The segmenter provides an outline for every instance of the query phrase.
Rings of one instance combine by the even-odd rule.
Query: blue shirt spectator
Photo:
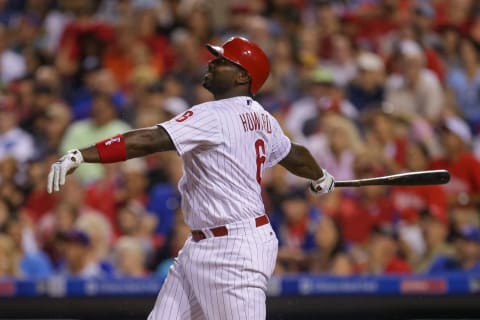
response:
[[[454,68],[447,76],[447,82],[454,92],[457,103],[460,109],[468,121],[473,124],[480,123],[480,68],[472,79],[469,78],[464,69]]]
[[[480,47],[478,43],[472,39],[468,38],[463,38],[460,43],[459,50],[462,66],[451,69],[447,76],[447,84],[452,90],[455,96],[457,104],[467,121],[474,127],[480,123],[480,58],[479,51]]]
[[[47,278],[53,275],[53,269],[52,264],[50,260],[47,255],[42,252],[35,253],[27,254],[21,258],[20,263],[20,267],[22,274],[25,278],[34,279],[42,279]]]
[[[473,226],[464,226],[456,233],[455,242],[456,252],[455,256],[440,256],[434,260],[427,272],[429,274],[433,274],[457,272],[461,271],[462,272],[475,273],[480,272],[480,228]]]

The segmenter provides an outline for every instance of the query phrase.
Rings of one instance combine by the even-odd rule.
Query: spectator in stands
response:
[[[5,232],[7,225],[8,222],[11,215],[11,209],[9,204],[6,200],[6,199],[0,197],[0,233]]]
[[[79,120],[87,118],[92,115],[94,102],[97,95],[102,94],[110,97],[112,105],[113,104],[118,112],[120,112],[124,110],[126,103],[125,95],[117,85],[112,73],[107,69],[103,68],[98,64],[93,63],[86,67],[83,77],[83,81],[78,88],[75,88],[74,92],[69,95],[69,101],[72,107],[72,112],[75,120]]]
[[[414,256],[410,260],[413,267],[416,272],[426,272],[431,265],[439,256],[452,257],[455,252],[451,244],[447,242],[449,233],[449,226],[448,221],[445,216],[437,215],[426,211],[421,214],[419,225],[422,231],[423,237],[425,244],[425,250],[422,254]]]
[[[61,75],[68,77],[81,77],[84,69],[93,63],[100,63],[104,51],[105,45],[113,40],[113,31],[110,25],[97,19],[94,14],[96,9],[97,3],[92,0],[87,0],[73,3],[70,7],[74,13],[74,17],[65,27],[60,38],[59,43],[55,57],[55,64]]]
[[[62,243],[61,247],[61,251],[63,258],[63,262],[59,270],[59,274],[66,276],[86,278],[105,276],[105,275],[93,252],[91,241],[87,233],[76,229],[73,229],[63,234],[60,237]]]
[[[208,5],[204,2],[199,1],[191,4],[187,10],[187,5],[184,5],[184,7],[181,11],[181,17],[182,21],[187,27],[201,43],[206,43],[211,40],[213,34],[213,30],[212,11]],[[256,43],[265,43],[265,41],[261,42],[258,42],[258,39],[252,39],[250,40]],[[242,27],[247,28],[253,24],[250,22]],[[155,21],[154,16],[150,20]],[[269,40],[267,35],[267,39],[262,40]]]
[[[117,201],[120,205],[134,202],[145,208],[148,202],[148,194],[147,189],[148,185],[147,172],[147,168],[145,160],[136,158],[138,159],[132,159],[121,164],[120,169],[121,174],[120,179],[120,184],[117,188]]]
[[[285,272],[297,272],[305,270],[306,257],[306,253],[314,248],[314,241],[316,226],[320,216],[318,210],[310,206],[306,200],[306,196],[304,188],[296,188],[289,191],[282,196],[281,205],[281,220],[278,216],[276,221],[272,219],[272,224],[279,240],[279,248],[277,261],[281,265]]]
[[[423,253],[424,247],[419,221],[421,214],[426,212],[437,217],[445,223],[448,223],[448,205],[444,189],[439,185],[429,185],[425,186],[393,186],[391,196],[393,199],[394,207],[397,217],[397,222],[401,239],[418,255]],[[407,147],[406,156],[406,164],[405,171],[419,171],[428,170],[431,160],[429,156],[428,151],[424,145],[420,143],[410,142]]]
[[[348,84],[346,88],[346,95],[348,99],[355,107],[359,112],[369,108],[378,108],[384,100],[385,91],[384,84],[384,63],[381,57],[371,52],[361,52],[358,56],[356,62],[357,71],[356,75]]]
[[[40,116],[39,122],[41,122],[36,142],[42,153],[52,153],[59,149],[62,138],[68,127],[72,119],[72,114],[70,109],[67,105],[57,102],[49,105]]]
[[[319,44],[317,55],[322,60],[326,60],[331,59],[338,53],[334,51],[334,42],[335,37],[341,30],[341,23],[340,18],[335,12],[334,4],[328,1],[320,1],[315,8],[315,25],[310,27],[314,27],[318,33],[316,40]]]
[[[71,7],[75,5],[75,4],[68,0],[60,0],[56,2],[56,6],[48,11],[45,16],[43,21],[44,41],[44,51],[47,57],[51,59],[56,53],[65,26],[69,24],[73,18]]]
[[[0,232],[0,279],[20,277],[21,273],[18,262],[19,253],[17,251],[15,247],[14,241],[6,234]]]
[[[3,85],[10,83],[13,80],[19,79],[25,75],[27,71],[26,64],[24,57],[12,50],[9,46],[9,31],[6,25],[0,24],[0,80]]]
[[[109,260],[109,253],[111,249],[111,245],[113,240],[113,234],[112,227],[108,220],[101,214],[97,213],[81,214],[75,222],[75,229],[86,234],[89,241],[89,253],[91,257],[98,265],[104,275],[111,275],[113,272],[113,266]]]
[[[99,93],[94,96],[92,108],[91,118],[74,122],[67,130],[60,146],[60,152],[67,151],[75,145],[87,145],[92,141],[96,141],[126,130],[130,129],[130,126],[118,118],[117,111],[110,95]],[[83,183],[92,182],[100,178],[104,175],[104,170],[102,166],[94,165],[89,165],[83,171],[81,167],[76,171],[76,175],[80,178]]]
[[[386,91],[386,100],[391,108],[391,112],[402,114],[409,116],[419,114],[434,124],[439,120],[445,103],[444,101],[445,97],[440,82],[434,73],[425,67],[425,55],[421,47],[415,42],[411,40],[406,40],[399,43],[398,48],[399,52],[398,69],[396,74],[391,75],[387,78]]]
[[[0,198],[6,199],[11,206],[16,209],[19,209],[24,202],[24,194],[23,189],[25,181],[23,172],[20,171],[21,168],[19,163],[12,157],[7,157],[0,160]]]
[[[68,178],[71,178],[69,182],[71,186],[67,186],[59,195],[58,203],[64,202],[72,206],[78,213],[80,215],[91,213],[97,213],[99,212],[90,207],[85,202],[85,195],[86,191],[84,186],[76,176],[73,175]]]
[[[465,37],[460,40],[459,49],[459,55],[461,59],[461,65],[450,69],[447,78],[447,85],[452,90],[460,112],[464,118],[468,121],[472,128],[477,129],[480,124],[480,96],[478,93],[480,90],[480,43],[475,42],[472,38]]]
[[[157,234],[156,229],[160,219],[153,213],[146,211],[144,206],[137,202],[132,201],[119,209],[116,226],[118,230],[118,234],[121,236],[128,236],[136,238],[140,243],[145,254],[148,263],[156,250],[164,245],[166,240],[166,234]]]
[[[128,118],[131,119],[134,128],[140,128],[144,126],[149,126],[160,123],[162,121],[169,119],[164,111],[167,97],[165,90],[165,87],[161,81],[156,81],[141,90],[143,91],[138,94],[133,96],[134,102],[131,107],[126,110],[128,113]]]
[[[359,131],[354,122],[347,118],[336,113],[330,112],[320,118],[320,126],[321,130],[317,133],[310,136],[307,140],[307,145],[312,154],[317,161],[322,164],[324,168],[330,172],[339,180],[348,180],[354,178],[353,165],[354,160],[357,154],[364,151],[364,146]]]
[[[476,226],[464,226],[458,230],[454,242],[456,251],[454,256],[441,256],[434,260],[430,267],[428,268],[427,273],[432,274],[442,274],[453,272],[461,272],[476,273],[480,272],[480,229]]]
[[[16,263],[18,263],[21,277],[29,279],[42,279],[50,277],[53,273],[53,270],[51,262],[49,258],[39,247],[33,229],[25,218],[14,213],[10,218],[7,224],[6,231],[8,235],[13,240]]]
[[[355,54],[352,42],[348,37],[340,33],[332,36],[332,50],[335,54],[330,59],[325,61],[322,65],[332,73],[334,78],[334,82],[336,86],[343,88],[356,76],[357,68],[355,58]]]
[[[353,266],[350,262],[350,268],[348,267],[349,259],[345,253],[345,249],[341,232],[339,225],[330,217],[326,215],[322,215],[314,235],[314,240],[315,246],[308,254],[307,260],[308,266],[308,272],[317,273],[332,273],[351,274],[353,271]]]
[[[299,95],[300,80],[300,76],[294,57],[295,56],[289,37],[281,37],[274,42],[274,50],[272,50],[271,68],[272,72],[271,77],[271,84],[272,86],[271,91],[273,91],[276,97],[280,99],[285,99],[291,101],[297,99]],[[261,91],[265,92],[265,88]]]
[[[460,209],[469,210],[471,215],[475,215],[474,211],[479,202],[480,196],[480,164],[471,150],[472,135],[469,127],[465,121],[458,117],[453,116],[445,118],[440,127],[440,133],[441,143],[444,148],[444,155],[440,158],[434,160],[431,165],[431,169],[445,169],[449,171],[451,175],[450,183],[443,185],[446,192],[450,211],[451,209]],[[459,217],[453,216],[455,219]]]
[[[403,128],[410,143],[419,143],[423,145],[431,159],[434,159],[441,156],[442,150],[437,132],[435,131],[436,127],[431,124],[424,118],[420,116],[418,116],[408,119],[403,119],[405,124]]]
[[[410,39],[415,41],[422,47],[425,58],[425,66],[434,73],[442,84],[445,82],[445,78],[446,72],[444,64],[438,51],[438,47],[440,46],[440,39],[438,34],[432,27],[434,22],[433,18],[434,14],[434,9],[428,3],[424,2],[422,3],[418,3],[412,7],[412,19],[411,24],[405,26],[409,29]]]
[[[386,226],[379,226],[373,230],[368,243],[367,249],[368,255],[368,260],[362,271],[362,266],[359,266],[362,273],[373,274],[407,274],[413,272],[407,261],[402,257],[398,236],[393,228]]]
[[[146,256],[143,250],[141,243],[137,238],[125,236],[118,239],[116,242],[114,249],[114,253],[115,271],[116,275],[123,277],[143,277],[147,275],[147,271],[145,267],[146,261]]]
[[[161,36],[154,36],[155,33],[143,31],[146,28],[155,28],[155,25],[145,27],[146,24],[150,24],[151,17],[145,20],[134,20],[129,19],[122,22],[116,26],[116,40],[107,46],[105,55],[103,57],[103,63],[106,68],[111,71],[120,87],[124,92],[130,92],[134,87],[135,83],[133,82],[136,74],[140,72],[149,72],[153,78],[157,78],[165,73],[167,68],[166,63],[172,63],[164,58],[170,54],[167,40]],[[153,13],[142,10],[141,13],[136,11],[135,16],[146,17]],[[140,30],[136,25],[139,21],[141,22]],[[143,37],[142,33],[150,34]]]
[[[144,1],[141,3],[137,3],[135,10],[134,21],[138,22],[137,29],[137,37],[145,44],[146,44],[149,50],[152,54],[153,64],[158,67],[158,75],[160,76],[170,71],[174,65],[176,57],[173,54],[173,49],[170,42],[170,39],[160,32],[158,32],[159,20],[159,16],[165,8],[160,8],[159,4],[154,2],[148,3]],[[202,32],[205,30],[195,30],[198,32]],[[210,23],[208,20],[206,23]]]
[[[38,66],[46,62],[42,53],[41,32],[42,32],[41,25],[41,21],[40,17],[35,17],[35,13],[29,13],[23,12],[23,14],[18,15],[10,26],[12,36],[9,40],[12,49],[22,55],[25,61],[26,75],[30,75],[34,73]]]
[[[35,229],[39,243],[42,249],[49,257],[54,267],[57,268],[61,262],[61,249],[59,243],[59,238],[63,234],[71,230],[75,227],[75,223],[79,215],[79,212],[77,207],[65,201],[61,201],[56,203],[55,207],[50,211],[43,215],[35,224]]]
[[[393,223],[393,203],[391,197],[389,197],[389,188],[381,185],[358,188],[349,192],[338,192],[335,199],[328,203],[328,207],[321,207],[325,212],[331,216],[340,224],[343,236],[347,245],[353,244],[360,245],[364,244],[369,240],[371,231],[376,227],[385,225],[390,227]],[[367,178],[384,175],[384,168],[377,158],[367,149],[365,152],[356,156],[354,163],[354,171],[356,179]]]
[[[32,158],[36,151],[33,142],[33,140],[30,134],[19,127],[19,121],[15,103],[11,96],[3,96],[0,100],[0,160],[9,157],[13,157],[20,164],[24,163],[31,158]]]
[[[189,105],[193,105],[196,103],[194,94],[198,85],[199,81],[203,75],[204,67],[204,62],[209,59],[208,52],[200,44],[199,40],[194,37],[192,33],[184,29],[178,29],[171,35],[172,43],[172,47],[175,58],[175,62],[169,76],[174,78],[180,85],[180,96],[187,101]]]
[[[440,56],[442,60],[445,65],[447,72],[461,65],[461,60],[458,51],[459,43],[462,37],[459,29],[453,26],[449,25],[445,25],[443,26],[439,26],[438,31],[441,41],[441,45],[438,49]]]
[[[91,209],[95,210],[107,219],[111,225],[115,225],[118,207],[120,206],[118,199],[119,180],[121,179],[121,173],[119,172],[120,164],[114,164],[105,168],[103,177],[85,186],[85,190],[84,203]]]
[[[298,34],[298,51],[297,56],[302,68],[300,71],[306,76],[312,70],[317,67],[320,61],[317,54],[320,45],[317,39],[318,37],[318,33],[316,28],[302,26]]]
[[[440,42],[441,42],[439,34],[434,28],[435,9],[432,5],[427,2],[421,2],[415,4],[412,8],[412,25],[413,29],[417,34],[417,38],[420,44],[425,47],[430,48],[430,51],[440,47]]]
[[[143,214],[142,207],[132,203],[133,204],[128,204],[122,207],[118,211],[118,215],[116,216],[117,220],[116,224],[118,231],[119,235],[124,236],[135,236],[138,234],[140,225],[141,215]]]
[[[29,192],[23,204],[23,212],[30,220],[33,224],[37,224],[43,217],[46,214],[55,207],[58,197],[49,195],[46,191],[44,187],[47,180],[48,168],[54,160],[55,162],[56,154],[52,155],[53,156],[37,159],[33,159],[29,162],[28,173],[28,180],[27,184]]]
[[[62,103],[61,97],[59,96],[60,92],[56,91],[56,89],[48,84],[33,82],[32,98],[32,114],[33,130],[37,131],[37,130],[41,128],[37,128],[38,124],[35,123],[39,117],[47,111],[48,107],[55,103]]]
[[[103,0],[97,12],[98,16],[103,20],[108,21],[111,25],[116,25],[128,19],[132,19],[134,12],[136,3],[141,6],[144,1],[125,1],[107,0]]]
[[[313,118],[317,119],[321,109],[319,105],[322,99],[331,96],[333,88],[334,82],[333,74],[330,71],[323,68],[318,68],[313,71],[311,71],[306,80],[306,94],[301,98],[293,102],[285,119],[285,127],[291,135],[293,139],[302,140],[314,132],[309,132],[308,128],[304,127],[307,121]]]
[[[394,115],[382,109],[375,109],[364,112],[362,122],[364,130],[364,137],[365,143],[368,147],[368,151],[378,159],[387,170],[390,173],[396,173],[405,166],[406,156],[406,151],[407,139],[404,133],[400,130],[401,126],[401,120]]]
[[[61,97],[62,92],[63,88],[63,84],[57,69],[54,66],[45,64],[39,67],[35,72],[33,76],[34,78],[34,83],[41,85],[45,85],[51,89],[57,97]]]

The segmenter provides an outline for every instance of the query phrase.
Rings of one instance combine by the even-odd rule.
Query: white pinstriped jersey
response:
[[[182,156],[184,173],[179,183],[179,188],[182,198],[182,206],[186,223],[193,229],[198,229],[226,224],[259,216],[265,213],[261,195],[260,183],[264,170],[278,163],[289,153],[291,145],[290,140],[285,136],[276,119],[257,102],[246,96],[236,97],[208,102],[194,106],[177,117],[160,124],[169,134],[179,155]]]

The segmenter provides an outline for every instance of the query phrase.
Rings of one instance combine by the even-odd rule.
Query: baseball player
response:
[[[291,142],[283,133],[277,121],[253,98],[269,75],[269,64],[267,56],[260,48],[245,38],[232,37],[221,46],[207,45],[208,50],[216,57],[208,63],[208,69],[203,80],[203,86],[214,95],[215,100],[194,106],[170,120],[152,127],[129,131],[101,141],[90,147],[70,151],[53,164],[48,179],[48,192],[58,191],[65,182],[66,175],[83,163],[108,163],[122,161],[160,151],[175,150],[182,157],[184,173],[178,185],[182,198],[182,208],[186,222],[191,229],[191,235],[176,258],[168,274],[148,320],[181,319],[266,319],[265,305],[267,282],[274,269],[278,247],[277,239],[271,227],[262,202],[260,185],[264,170],[279,163],[294,174],[311,180],[310,189],[319,194],[328,193],[334,189],[334,178],[319,166],[305,147]]]

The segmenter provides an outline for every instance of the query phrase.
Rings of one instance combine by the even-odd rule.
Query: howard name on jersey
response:
[[[269,116],[267,114],[255,112],[247,112],[239,115],[241,121],[245,132],[250,131],[257,131],[261,130],[266,132],[270,134],[272,133],[272,127]]]

